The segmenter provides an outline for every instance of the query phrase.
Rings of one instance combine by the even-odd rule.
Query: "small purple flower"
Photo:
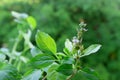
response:
[[[72,40],[73,44],[78,44],[79,42],[78,38],[75,36],[75,38],[74,36]]]

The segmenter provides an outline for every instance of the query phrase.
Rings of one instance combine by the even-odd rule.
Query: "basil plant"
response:
[[[87,48],[84,47],[83,42],[83,33],[87,31],[86,26],[87,25],[83,22],[80,23],[78,28],[77,31],[77,35],[72,38],[72,40],[68,39],[66,39],[65,44],[63,51],[59,52],[57,50],[56,44],[54,39],[48,34],[40,30],[37,30],[35,37],[35,39],[36,45],[33,45],[33,44],[30,39],[31,39],[32,31],[36,29],[37,24],[34,18],[24,13],[20,13],[13,11],[12,10],[12,14],[15,19],[14,21],[17,22],[18,34],[18,35],[15,39],[12,49],[9,49],[4,47],[0,48],[0,80],[101,80],[97,72],[94,72],[96,71],[92,69],[87,67],[83,67],[81,63],[81,58],[83,58],[91,54],[95,53],[100,49],[101,45],[99,44],[93,44],[91,45]],[[23,49],[22,50],[18,50],[18,46],[22,46]],[[22,43],[23,45],[20,44]]]

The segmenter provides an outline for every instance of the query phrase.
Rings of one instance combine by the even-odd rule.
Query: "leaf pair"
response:
[[[39,68],[44,68],[48,66],[54,62],[56,61],[54,56],[52,55],[55,54],[56,54],[57,49],[56,48],[56,44],[54,40],[47,34],[43,32],[39,31],[38,31],[36,35],[36,42],[38,46],[40,49],[41,50],[36,49],[38,50],[33,49],[38,52],[34,55],[33,52],[33,50],[31,50],[32,52],[32,54],[34,57],[31,61],[32,66]],[[36,54],[39,53],[41,54]],[[50,54],[51,53],[53,54]]]
[[[82,53],[81,52],[80,50],[80,54],[81,54],[83,54],[79,56],[82,57],[87,56],[94,53],[95,53],[100,49],[101,45],[99,44],[94,44],[90,46],[86,49],[82,51]],[[74,48],[73,43],[68,39],[66,39],[65,44],[64,52],[68,55],[71,55],[72,53],[75,54],[73,52]]]

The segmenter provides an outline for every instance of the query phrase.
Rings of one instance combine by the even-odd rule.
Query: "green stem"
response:
[[[22,61],[19,61],[17,68],[18,72],[19,70],[20,72]]]
[[[71,80],[71,79],[76,73],[77,72],[73,72],[67,79],[67,80]]]
[[[11,54],[14,55],[17,47],[18,45],[18,44],[22,38],[21,34],[19,34],[16,41],[15,41]],[[9,61],[10,65],[12,62],[13,58],[11,57]]]
[[[67,80],[71,80],[72,77],[76,74],[79,69],[78,68],[79,65],[80,67],[79,62],[79,57],[76,57],[76,62],[74,66],[75,66],[73,73],[67,78]]]
[[[12,61],[12,58],[10,58],[9,62],[11,65]]]
[[[75,59],[76,59],[75,66],[76,71],[78,71],[80,68],[80,54],[77,53],[77,55]]]
[[[12,53],[13,55],[16,49],[18,44],[22,38],[23,37],[19,34],[17,39],[14,45],[12,51]]]

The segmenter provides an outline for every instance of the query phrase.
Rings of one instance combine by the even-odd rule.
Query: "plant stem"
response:
[[[20,71],[21,66],[22,62],[20,60],[17,67],[18,72],[19,71]]]
[[[42,80],[46,80],[46,77],[48,76],[44,76]]]
[[[71,80],[71,79],[76,73],[76,71],[72,73],[67,79],[67,80]]]
[[[13,57],[13,55],[14,55],[18,44],[22,38],[21,34],[19,34],[16,41],[15,42],[11,53]],[[9,62],[11,64],[13,59],[11,56]]]

